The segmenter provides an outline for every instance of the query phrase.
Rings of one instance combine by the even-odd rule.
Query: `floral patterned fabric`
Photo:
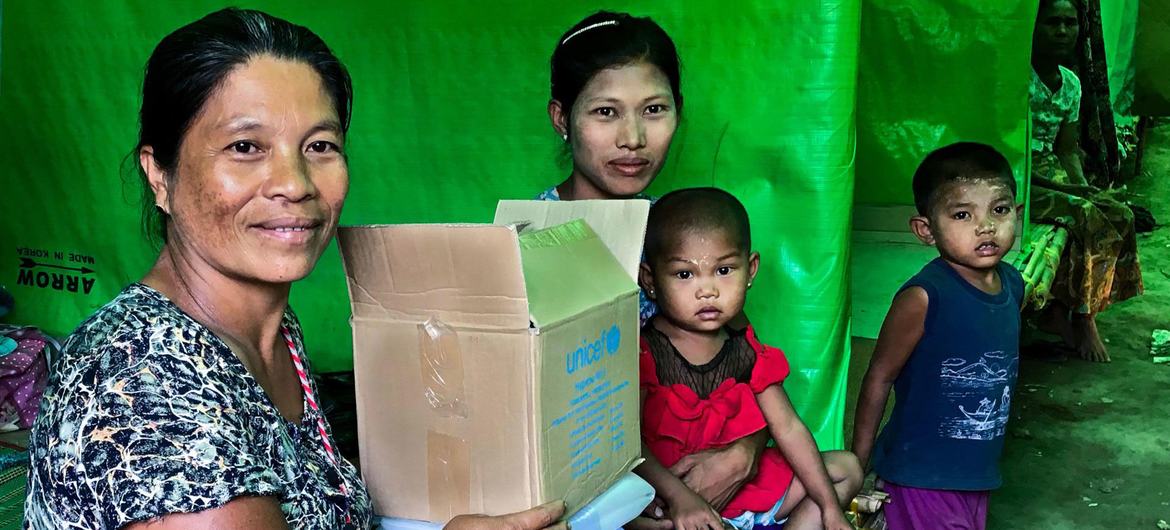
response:
[[[190,513],[220,506],[240,496],[271,496],[277,499],[292,529],[368,528],[372,517],[369,496],[354,467],[343,460],[336,467],[327,456],[316,424],[320,413],[306,404],[300,423],[286,420],[226,344],[157,291],[141,284],[133,284],[82,324],[66,341],[61,358],[55,362],[30,441],[30,463],[25,529],[110,529],[175,513]],[[305,358],[300,325],[290,309],[283,322]],[[341,493],[343,480],[350,495]]]
[[[1062,125],[1076,123],[1079,119],[1079,110],[1081,102],[1081,87],[1079,79],[1073,72],[1061,66],[1060,70],[1062,81],[1060,88],[1055,92],[1051,91],[1033,70],[1029,92],[1032,127],[1031,148],[1034,166],[1048,167],[1055,162],[1054,143]],[[1067,178],[1067,175],[1057,175],[1050,172],[1041,176],[1052,179]]]
[[[1081,314],[1095,314],[1104,310],[1113,303],[1140,295],[1144,290],[1138,254],[1133,212],[1105,191],[1080,196],[1034,184],[1030,193],[1031,221],[1062,226],[1069,231],[1070,236],[1050,293],[1064,305]],[[1053,143],[1062,124],[1077,122],[1081,97],[1081,86],[1076,74],[1060,66],[1063,81],[1059,90],[1053,94],[1033,71],[1030,93],[1032,125],[1032,175],[1067,184],[1069,177],[1054,153]]]

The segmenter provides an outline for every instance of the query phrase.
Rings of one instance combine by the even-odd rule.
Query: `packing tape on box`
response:
[[[467,415],[464,381],[464,364],[458,336],[454,329],[436,318],[431,318],[418,325],[420,365],[425,398],[434,414],[440,417],[466,419]],[[470,445],[464,438],[433,430],[427,430],[427,466],[429,507],[432,520],[444,521],[458,514],[470,513]]]
[[[463,358],[457,334],[452,328],[436,318],[431,318],[419,325],[420,359],[425,397],[431,408],[441,417],[467,418],[465,399]]]
[[[428,494],[431,519],[435,521],[445,521],[456,515],[470,513],[471,484],[470,471],[470,447],[466,440],[429,429],[427,436],[427,454]]]

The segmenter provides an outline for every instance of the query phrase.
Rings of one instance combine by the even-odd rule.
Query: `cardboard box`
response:
[[[572,514],[640,462],[638,362],[638,289],[635,280],[649,205],[644,201],[586,201],[564,202],[509,201],[500,204],[495,225],[410,225],[341,227],[338,235],[353,310],[354,360],[362,472],[378,515],[441,522],[463,513],[507,513],[563,498]]]

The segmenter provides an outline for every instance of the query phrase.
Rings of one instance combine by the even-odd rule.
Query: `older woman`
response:
[[[68,340],[48,387],[32,436],[26,519],[28,528],[52,528],[368,528],[372,518],[369,497],[355,469],[335,451],[327,422],[319,409],[298,321],[288,304],[291,283],[308,275],[333,236],[349,185],[344,143],[350,120],[351,86],[346,70],[321,39],[307,29],[256,11],[230,9],[216,12],[163,38],[148,61],[144,86],[138,156],[150,206],[159,215],[164,243],[154,268],[80,325]],[[560,516],[561,506],[553,505],[503,517],[461,516],[448,525],[453,528],[543,528]]]
[[[1143,288],[1138,255],[1133,211],[1108,193],[1090,185],[1085,175],[1080,141],[1079,112],[1082,94],[1077,74],[1061,65],[1073,63],[1079,27],[1078,4],[1076,0],[1041,0],[1033,40],[1032,60],[1033,72],[1030,90],[1032,133],[1031,217],[1035,221],[1066,226],[1071,236],[1051,290],[1053,301],[1048,309],[1049,327],[1061,334],[1066,344],[1087,360],[1108,362],[1109,356],[1096,325],[1096,315],[1112,304],[1141,294]]]

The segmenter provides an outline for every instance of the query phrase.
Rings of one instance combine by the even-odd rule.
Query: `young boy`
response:
[[[1019,272],[1001,260],[1014,243],[1017,221],[1016,184],[1008,161],[996,149],[983,144],[964,142],[943,147],[926,156],[912,179],[917,215],[909,221],[913,232],[922,242],[936,247],[940,255],[904,284],[896,296],[881,329],[857,405],[853,449],[866,469],[870,463],[892,499],[884,510],[890,530],[923,529],[985,529],[989,491],[1002,484],[998,467],[1017,370],[1023,281]],[[892,385],[897,397],[891,417],[874,443]]]

